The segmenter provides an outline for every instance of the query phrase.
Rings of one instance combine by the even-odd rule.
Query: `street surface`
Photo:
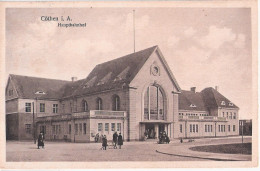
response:
[[[154,140],[150,140],[143,142],[125,142],[121,149],[114,149],[110,146],[105,150],[101,150],[101,143],[80,143],[58,142],[51,142],[45,141],[45,148],[37,149],[36,144],[33,143],[33,141],[20,142],[16,141],[7,141],[6,148],[6,159],[9,163],[9,161],[72,161],[201,161],[209,159],[201,158],[184,157],[180,156],[172,155],[170,154],[182,151],[182,148],[187,150],[189,146],[190,147],[198,145],[206,145],[215,144],[240,142],[240,137],[231,137],[229,138],[213,138],[197,139],[196,138],[194,142],[188,143],[186,139],[182,145],[178,140],[174,140],[169,144],[157,144]],[[194,153],[199,153],[189,150],[188,151],[189,155],[191,155]],[[244,139],[247,141],[251,141],[251,137],[249,137]],[[164,154],[157,151],[163,150],[164,153],[170,153],[168,154]],[[109,141],[109,146],[111,143]]]

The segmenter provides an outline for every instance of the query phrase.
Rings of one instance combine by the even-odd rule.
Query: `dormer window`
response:
[[[192,104],[191,103],[190,107],[196,107],[196,105]]]
[[[229,102],[229,106],[233,106],[233,103],[231,102]]]
[[[46,94],[46,93],[42,91],[38,91],[34,94]]]
[[[222,100],[221,105],[225,105],[225,101],[223,101]]]

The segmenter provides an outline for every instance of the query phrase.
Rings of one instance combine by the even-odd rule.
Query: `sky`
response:
[[[137,51],[158,45],[182,90],[188,90],[193,87],[200,91],[207,87],[213,87],[218,86],[221,93],[240,108],[239,119],[252,119],[252,69],[250,8],[135,8],[135,47]],[[133,33],[133,8],[38,8],[25,9],[21,8],[8,8],[6,12],[6,79],[9,74],[14,74],[68,80],[75,75],[79,80],[87,77],[91,70],[98,64],[132,53],[134,48]],[[57,26],[59,22],[55,21],[41,21],[41,16],[64,17],[70,16],[71,20],[62,23],[86,23],[86,27],[78,28],[63,28]]]

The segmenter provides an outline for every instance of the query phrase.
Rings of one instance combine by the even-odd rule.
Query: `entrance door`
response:
[[[146,124],[145,127],[145,135],[146,133],[148,137],[146,138],[153,139],[155,138],[155,131],[154,124]]]
[[[165,125],[164,124],[160,124],[159,127],[159,133],[163,133],[165,130]]]

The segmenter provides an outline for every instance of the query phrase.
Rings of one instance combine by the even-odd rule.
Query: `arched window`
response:
[[[144,97],[144,119],[153,120],[164,120],[164,100],[162,91],[159,87],[152,85],[146,89]]]
[[[84,112],[88,111],[88,105],[86,100],[83,100],[82,103],[82,111]]]
[[[120,99],[118,95],[114,95],[112,98],[112,110],[115,111],[119,111],[120,109]]]
[[[102,99],[101,98],[97,98],[96,103],[96,110],[102,110],[103,109],[102,104]]]

